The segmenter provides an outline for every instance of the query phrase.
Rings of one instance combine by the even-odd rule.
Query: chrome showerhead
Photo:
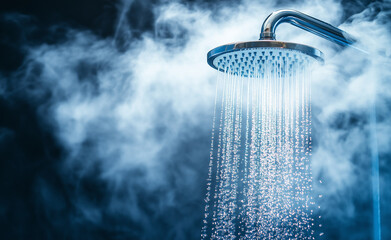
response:
[[[293,10],[281,10],[271,13],[263,23],[260,36],[260,40],[256,41],[242,42],[228,44],[217,47],[208,52],[207,57],[207,61],[210,66],[221,71],[226,71],[228,69],[232,72],[243,75],[251,75],[258,71],[256,68],[261,65],[263,61],[273,59],[273,57],[289,58],[292,60],[303,54],[323,62],[323,53],[318,49],[305,45],[296,43],[275,41],[275,30],[280,23],[287,22],[343,46],[347,46],[351,45],[356,41],[349,34],[329,24],[300,12]]]
[[[208,52],[207,59],[209,65],[214,68],[225,72],[227,68],[231,71],[247,76],[255,72],[257,67],[266,61],[275,60],[275,58],[288,59],[293,60],[297,59],[299,55],[304,54],[314,58],[319,61],[323,61],[323,53],[317,49],[306,45],[288,42],[284,42],[272,40],[258,40],[260,41],[242,42],[229,44],[218,47]]]

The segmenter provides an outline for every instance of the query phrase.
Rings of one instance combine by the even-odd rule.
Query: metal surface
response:
[[[260,37],[260,41],[254,41],[233,43],[220,46],[209,51],[207,55],[207,61],[210,66],[217,69],[217,66],[215,66],[214,59],[220,56],[237,51],[250,50],[254,50],[258,51],[263,48],[286,49],[300,52],[310,56],[318,60],[323,61],[323,54],[319,50],[309,46],[295,43],[276,41],[276,36],[275,32],[278,25],[285,22],[291,23],[293,25],[312,33],[338,44],[344,46],[351,46],[357,41],[347,33],[327,23],[295,10],[280,10],[272,13],[267,17],[262,26]],[[361,50],[354,46],[353,47],[359,50]]]
[[[308,55],[320,61],[323,61],[323,53],[319,50],[312,47],[306,45],[288,42],[284,42],[271,40],[261,40],[259,41],[241,42],[228,44],[217,47],[208,52],[207,57],[207,61],[210,66],[217,69],[213,62],[215,58],[224,54],[230,53],[235,51],[239,51],[247,49],[257,49],[262,48],[266,49],[270,48],[279,49],[284,49],[295,50]]]
[[[262,26],[260,37],[260,40],[276,40],[276,36],[275,32],[278,25],[286,22],[319,36],[343,46],[348,46],[353,44],[357,41],[347,33],[327,23],[317,19],[295,10],[280,10],[272,13],[267,17]]]

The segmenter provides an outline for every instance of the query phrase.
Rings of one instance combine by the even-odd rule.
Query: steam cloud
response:
[[[339,26],[358,38],[369,54],[363,54],[353,49],[336,49],[333,44],[290,26],[281,25],[277,32],[277,39],[307,44],[322,50],[325,54],[325,64],[314,69],[313,78],[313,117],[314,139],[313,166],[316,191],[324,196],[319,201],[324,226],[316,231],[325,233],[327,239],[370,239],[372,232],[370,134],[369,110],[376,95],[377,127],[381,174],[382,231],[384,240],[390,238],[391,208],[386,205],[391,199],[391,194],[387,189],[390,177],[391,107],[391,45],[391,3],[373,2],[364,10],[346,19],[342,2],[329,0],[316,2],[288,3],[254,2],[249,0],[233,4],[218,3],[209,9],[198,3],[163,2],[153,5],[155,17],[153,33],[146,32],[135,38],[127,18],[128,12],[137,1],[124,1],[118,5],[118,23],[113,37],[101,38],[89,31],[65,28],[66,41],[55,44],[22,45],[27,53],[23,65],[10,75],[1,74],[0,96],[9,104],[17,104],[19,99],[28,99],[43,129],[42,138],[49,134],[50,140],[60,147],[57,153],[45,152],[52,160],[50,169],[40,171],[32,179],[29,204],[19,199],[15,204],[5,197],[1,202],[0,217],[12,216],[12,208],[28,209],[34,212],[17,211],[7,226],[12,228],[5,236],[23,238],[29,234],[43,238],[63,237],[73,239],[199,239],[202,219],[215,89],[216,72],[206,64],[206,52],[224,43],[257,39],[262,21],[275,9],[293,8]],[[3,127],[0,131],[0,142],[5,144],[18,138],[16,130]],[[8,20],[23,24],[28,16],[8,14]],[[25,219],[36,219],[39,223],[24,222],[24,215],[31,216]]]

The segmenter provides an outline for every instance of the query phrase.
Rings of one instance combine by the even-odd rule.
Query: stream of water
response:
[[[310,57],[296,51],[264,49],[255,51],[248,50],[227,54],[218,60],[219,72],[217,80],[216,95],[207,186],[207,193],[205,199],[205,215],[201,235],[202,239],[314,239],[314,208],[315,204],[312,194],[312,180],[310,159],[311,153],[311,114]]]

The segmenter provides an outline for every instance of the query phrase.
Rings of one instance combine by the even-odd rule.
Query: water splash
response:
[[[310,158],[311,152],[311,100],[309,72],[311,58],[297,51],[287,50],[264,49],[262,50],[247,50],[231,53],[215,59],[220,71],[217,81],[216,95],[206,196],[205,201],[205,214],[201,235],[201,239],[314,239],[314,201],[312,195],[312,182]]]

